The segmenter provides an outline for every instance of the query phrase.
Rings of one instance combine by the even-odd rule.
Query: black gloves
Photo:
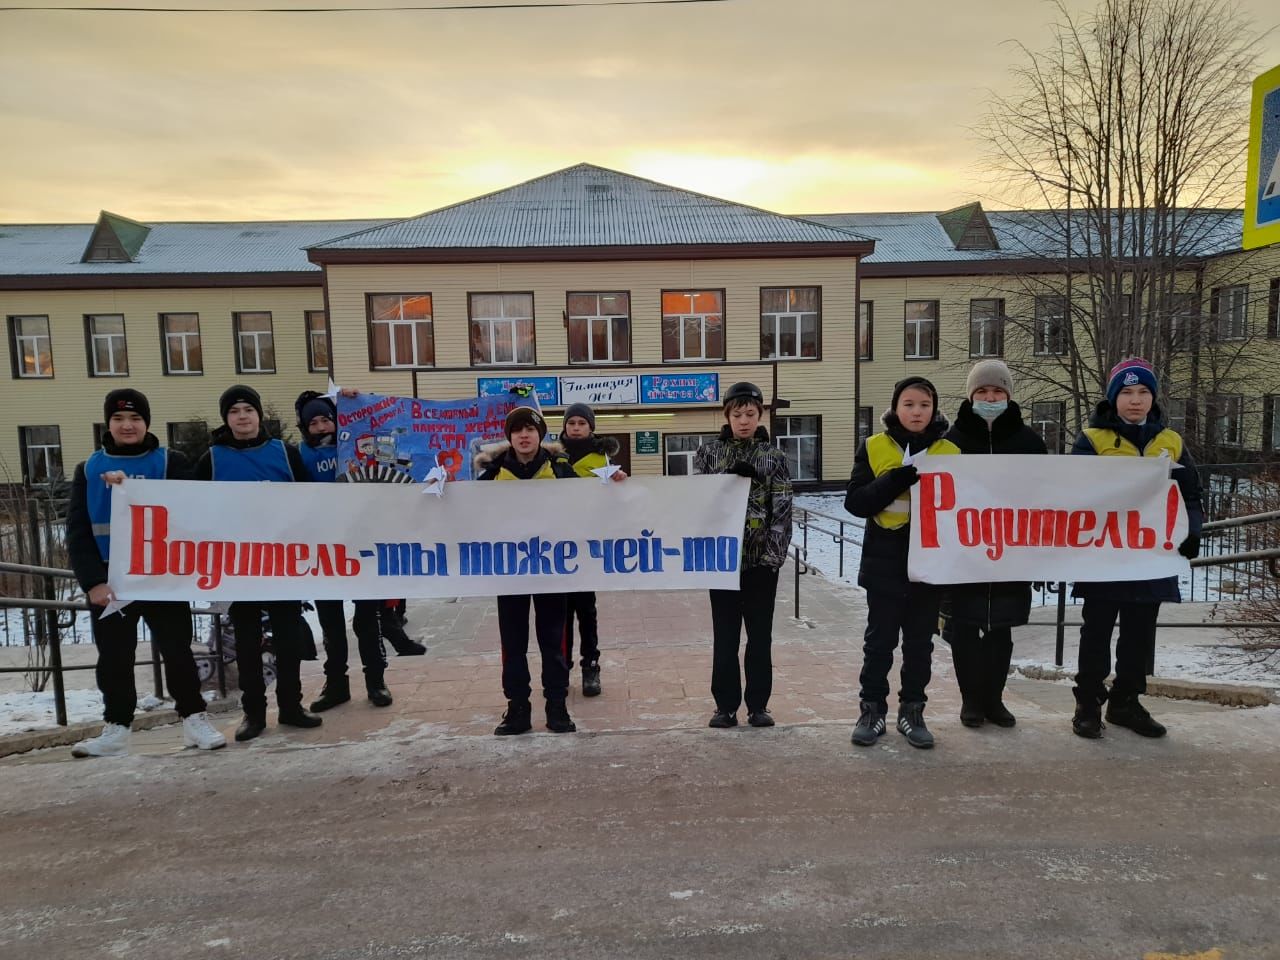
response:
[[[754,480],[761,480],[760,476],[757,470],[750,464],[746,462],[738,462],[728,468],[727,473],[732,474]]]
[[[1199,535],[1193,534],[1187,537],[1178,547],[1178,552],[1184,557],[1189,560],[1193,560],[1199,556],[1201,539]]]
[[[913,465],[905,465],[893,469],[889,472],[889,476],[905,490],[919,481],[919,474],[917,468]]]

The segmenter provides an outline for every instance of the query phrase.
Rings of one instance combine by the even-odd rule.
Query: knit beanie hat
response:
[[[109,424],[113,414],[119,412],[133,412],[141,416],[145,423],[149,428],[151,417],[150,406],[146,396],[136,389],[128,388],[121,388],[109,392],[106,396],[104,402],[104,422]]]
[[[513,432],[527,426],[532,426],[536,428],[540,439],[545,438],[547,431],[545,420],[537,411],[530,407],[521,406],[510,411],[507,416],[504,427],[505,438],[510,442]]]
[[[317,396],[309,400],[302,406],[300,414],[300,425],[304,433],[309,433],[309,425],[312,419],[318,416],[324,416],[336,422],[336,407],[333,401],[327,396]]]
[[[889,411],[894,412],[901,394],[905,390],[909,388],[916,388],[926,391],[932,398],[935,412],[939,410],[939,400],[936,388],[927,378],[920,376],[909,376],[896,383],[894,387]]]
[[[595,415],[591,407],[584,403],[578,402],[570,405],[566,408],[564,415],[564,421],[566,422],[573,417],[580,417],[586,421],[589,425],[590,429],[594,432],[596,425]]]
[[[260,418],[263,418],[263,409],[260,395],[257,391],[247,386],[238,384],[230,387],[224,391],[219,400],[219,410],[222,421],[226,423],[230,408],[237,403],[247,403],[254,407]]]
[[[965,393],[967,399],[972,400],[974,392],[985,386],[998,387],[1008,395],[1009,399],[1013,399],[1013,380],[1010,370],[1001,359],[986,359],[978,362],[971,368],[966,379]]]
[[[1116,364],[1110,372],[1106,390],[1106,399],[1114,407],[1116,399],[1122,389],[1129,386],[1145,385],[1154,397],[1158,391],[1158,383],[1153,366],[1147,360],[1137,357],[1129,357]]]

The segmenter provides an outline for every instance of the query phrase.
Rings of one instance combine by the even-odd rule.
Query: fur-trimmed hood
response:
[[[500,463],[511,450],[511,442],[504,440],[482,444],[473,458],[473,476],[478,478],[486,471]],[[542,450],[550,457],[565,457],[565,450],[563,445],[557,442],[549,442],[545,441],[540,444]]]

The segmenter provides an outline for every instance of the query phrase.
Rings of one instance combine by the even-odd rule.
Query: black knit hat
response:
[[[328,396],[320,395],[310,399],[303,404],[300,411],[299,426],[305,434],[309,434],[309,426],[312,419],[319,416],[324,416],[337,423],[336,405]]]
[[[538,431],[540,439],[545,438],[547,431],[545,420],[537,411],[530,407],[521,406],[510,411],[507,416],[504,427],[505,438],[510,442],[513,432],[526,426],[533,426]]]
[[[104,402],[104,423],[109,424],[113,414],[119,412],[132,412],[140,415],[149,428],[151,417],[150,406],[146,396],[136,389],[128,388],[121,388],[109,392],[106,396]]]
[[[937,389],[927,378],[920,376],[909,376],[895,383],[891,403],[889,408],[890,412],[896,411],[896,407],[901,394],[906,389],[914,387],[928,392],[932,398],[935,411],[940,409]]]
[[[238,384],[230,387],[224,391],[219,400],[219,410],[222,421],[226,423],[230,408],[237,403],[247,403],[254,407],[261,420],[264,416],[261,398],[258,392],[249,386]]]
[[[579,402],[568,405],[565,411],[563,420],[566,424],[569,419],[573,417],[580,417],[588,423],[591,430],[594,431],[596,427],[596,421],[594,412],[589,405]]]

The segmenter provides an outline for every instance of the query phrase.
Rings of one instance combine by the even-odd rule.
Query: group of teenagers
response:
[[[902,648],[896,727],[913,747],[934,746],[924,715],[936,632],[950,645],[962,700],[960,722],[967,727],[1016,725],[1002,698],[1013,652],[1011,628],[1028,623],[1031,605],[1030,583],[980,583],[941,587],[908,580],[910,489],[920,479],[915,466],[902,463],[907,449],[935,455],[1047,454],[1042,438],[1023,421],[1008,366],[991,358],[973,365],[954,424],[942,414],[935,385],[916,375],[897,382],[880,431],[859,445],[845,501],[847,511],[867,520],[858,578],[868,597],[858,720],[851,735],[854,745],[872,746],[887,728],[890,675],[897,646]],[[237,384],[223,392],[209,449],[194,466],[149,433],[150,406],[136,389],[112,390],[104,400],[104,446],[76,468],[66,532],[72,568],[92,607],[98,684],[104,699],[104,730],[72,748],[77,757],[127,754],[136,697],[134,669],[138,621],[146,621],[182,722],[186,746],[216,750],[227,741],[208,719],[191,648],[193,618],[186,602],[135,601],[109,615],[110,487],[131,477],[253,482],[324,482],[338,479],[335,404],[330,397],[307,391],[295,404],[303,443],[296,447],[269,435],[260,397],[252,388]],[[763,424],[767,406],[759,386],[743,381],[724,391],[721,433],[694,453],[695,474],[735,474],[749,480],[738,590],[711,590],[713,728],[736,728],[742,706],[751,727],[773,727],[771,645],[778,579],[792,540],[793,493],[788,463]],[[1074,585],[1083,603],[1073,731],[1083,737],[1100,738],[1105,721],[1154,738],[1167,732],[1140,703],[1153,654],[1159,604],[1180,601],[1177,578]],[[577,619],[582,691],[587,698],[602,693],[597,603],[594,592],[497,596],[505,711],[494,734],[518,736],[533,729],[532,679],[529,668],[530,608],[539,652],[546,728],[559,734],[577,730],[567,709]],[[230,604],[243,716],[234,739],[250,741],[267,729],[267,702],[261,654],[263,620],[270,621],[276,664],[277,722],[287,727],[316,728],[323,712],[350,700],[343,601],[317,600],[326,657],[320,697],[304,708],[300,672],[306,633],[300,601],[241,601]],[[1179,552],[1190,559],[1198,554],[1202,516],[1198,475],[1180,436],[1162,421],[1155,370],[1145,360],[1129,357],[1110,371],[1105,396],[1073,446],[1074,455],[1168,457],[1185,468],[1175,471],[1191,523]],[[534,408],[519,405],[506,416],[503,441],[484,445],[475,458],[473,475],[484,482],[587,478],[618,452],[616,439],[596,436],[594,411],[579,402],[566,407],[559,442],[547,442],[547,420]],[[371,704],[390,706],[382,631],[387,601],[360,600],[352,620]],[[1116,622],[1115,679],[1107,688]]]

